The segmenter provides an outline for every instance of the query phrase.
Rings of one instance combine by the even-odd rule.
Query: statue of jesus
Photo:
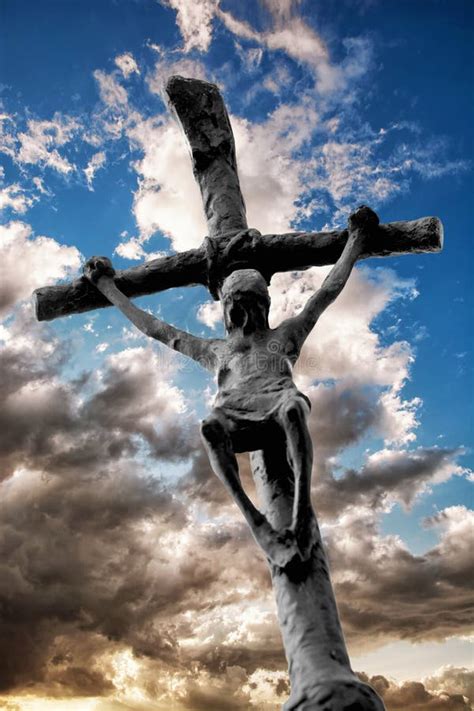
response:
[[[304,562],[310,554],[310,529],[314,521],[310,497],[312,462],[312,445],[306,421],[311,408],[308,398],[297,389],[292,377],[292,371],[305,341],[323,312],[342,291],[358,258],[366,251],[366,241],[379,222],[377,215],[368,207],[362,206],[348,219],[348,238],[342,254],[319,289],[309,299],[301,312],[272,329],[268,323],[270,299],[266,282],[258,270],[240,269],[232,272],[221,284],[220,294],[227,337],[223,339],[202,339],[177,328],[136,307],[115,285],[113,264],[105,257],[93,257],[85,264],[84,274],[113,305],[117,306],[128,319],[146,335],[191,358],[216,374],[218,390],[211,413],[201,424],[201,433],[212,468],[232,496],[244,515],[254,536],[274,564],[283,567],[296,557]],[[272,441],[272,437],[284,437],[288,460],[294,479],[294,496],[291,528],[277,533],[245,493],[240,480],[236,453],[259,450]]]

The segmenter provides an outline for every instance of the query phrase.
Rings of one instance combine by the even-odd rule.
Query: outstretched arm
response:
[[[287,332],[287,336],[295,340],[298,352],[320,316],[342,291],[358,258],[364,253],[367,239],[379,222],[378,216],[369,208],[361,205],[356,212],[349,217],[348,224],[348,238],[342,254],[324,281],[321,287],[307,302],[302,312],[295,317],[284,322],[281,327]]]
[[[135,306],[128,297],[117,288],[114,282],[115,271],[109,259],[105,257],[93,257],[84,264],[84,274],[113,305],[117,306],[128,319],[140,330],[146,335],[160,341],[169,347],[195,360],[208,370],[215,371],[219,339],[204,339],[194,336],[171,325]]]

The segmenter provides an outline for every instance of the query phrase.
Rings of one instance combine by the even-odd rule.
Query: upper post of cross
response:
[[[214,298],[218,298],[223,279],[236,269],[251,268],[260,272],[268,283],[275,272],[299,270],[336,263],[348,239],[347,229],[319,232],[297,232],[261,235],[257,230],[248,230],[244,202],[239,183],[234,137],[225,104],[217,86],[201,80],[172,76],[166,84],[165,94],[169,107],[181,126],[189,146],[193,172],[200,189],[209,232],[199,248],[152,260],[143,265],[116,272],[116,285],[127,297],[135,297],[175,287],[198,285],[206,286]],[[443,229],[440,220],[434,216],[419,219],[381,224],[376,229],[361,258],[408,253],[437,252],[443,247]],[[111,305],[86,279],[81,278],[71,283],[37,289],[35,293],[37,320],[47,320]]]
[[[236,233],[247,228],[245,204],[240,188],[237,167],[234,138],[226,107],[216,85],[194,79],[187,79],[180,76],[172,76],[167,82],[165,90],[169,107],[181,126],[189,144],[194,174],[200,188],[210,237],[219,237]]]

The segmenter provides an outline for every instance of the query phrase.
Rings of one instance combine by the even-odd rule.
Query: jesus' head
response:
[[[268,328],[268,316],[270,304],[270,298],[266,282],[262,275],[258,271],[251,269],[243,269],[232,272],[225,280],[221,288],[221,300],[223,308],[226,329],[229,333],[238,329],[246,334]]]

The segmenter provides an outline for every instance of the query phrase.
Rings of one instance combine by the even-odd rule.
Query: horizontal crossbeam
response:
[[[275,272],[302,270],[312,266],[321,266],[335,263],[341,254],[347,239],[347,229],[318,233],[295,232],[279,235],[271,234],[250,236],[237,241],[233,249],[228,239],[214,240],[214,264],[220,265],[222,278],[236,268],[253,268],[259,270],[268,281]],[[136,267],[117,272],[116,283],[119,289],[129,297],[137,297],[176,287],[195,285],[209,286],[209,250],[205,243],[198,248],[166,257],[155,259]],[[438,252],[442,247],[443,237],[442,223],[435,217],[428,217],[415,220],[380,224],[374,234],[368,249],[362,258],[381,257],[410,253]],[[41,322],[110,305],[104,296],[83,277],[71,283],[41,288],[35,291],[37,317]]]

